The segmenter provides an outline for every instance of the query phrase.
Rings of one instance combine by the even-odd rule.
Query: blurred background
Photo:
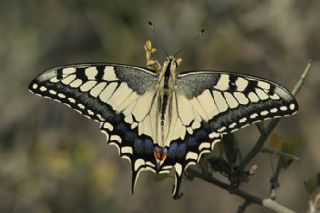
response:
[[[161,212],[235,212],[243,200],[219,188],[197,179],[183,182],[182,188],[184,195],[180,200],[174,201],[171,196],[173,179],[167,178],[160,182],[152,173],[145,172],[140,175],[134,196],[131,195],[131,174],[129,162],[120,159],[115,148],[106,145],[104,135],[100,134],[98,124],[85,118],[63,105],[35,96],[27,91],[27,85],[36,76],[46,70],[60,65],[84,62],[109,62],[145,66],[144,44],[147,39],[153,39],[153,33],[146,21],[152,21],[167,51],[172,54],[192,39],[203,28],[207,29],[204,35],[186,48],[180,55],[184,60],[179,71],[204,69],[211,70],[228,70],[263,77],[279,83],[291,90],[311,57],[315,59],[310,74],[297,98],[301,109],[297,115],[282,120],[274,132],[303,140],[303,145],[296,154],[301,159],[281,174],[277,197],[279,202],[298,212],[307,212],[308,195],[302,183],[320,171],[320,116],[319,112],[320,96],[320,77],[318,60],[320,55],[320,0],[262,0],[167,1],[83,0],[46,0],[10,1],[0,0],[0,206],[0,212]],[[256,175],[250,178],[250,182],[240,187],[260,197],[268,197],[272,172],[272,161],[277,162],[269,155],[261,154],[251,162],[260,166]],[[257,128],[250,126],[235,134],[246,152],[253,146],[258,136]],[[271,212],[258,206],[250,206],[247,212]],[[164,54],[159,50],[155,56],[162,62]]]

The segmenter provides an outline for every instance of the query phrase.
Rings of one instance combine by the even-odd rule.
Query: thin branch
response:
[[[258,140],[254,146],[246,156],[240,163],[239,167],[238,168],[239,170],[243,170],[247,165],[262,149],[269,135],[276,126],[280,119],[279,118],[271,121],[267,127],[265,129],[263,133],[260,133],[260,136]]]
[[[254,146],[249,152],[245,158],[241,161],[238,170],[243,170],[252,159],[262,150],[265,143],[269,135],[273,130],[276,126],[280,120],[280,118],[271,121],[267,127],[265,127],[263,131],[260,131],[260,136],[257,142]],[[299,79],[291,93],[295,96],[300,90],[310,70],[312,62],[312,60],[310,60]]]
[[[263,135],[264,131],[264,123],[262,122],[258,123],[255,124],[260,133],[262,133]]]
[[[235,147],[236,149],[238,154],[239,160],[240,162],[243,158],[243,151],[241,146],[237,138],[235,136],[234,139]]]
[[[301,159],[296,156],[292,155],[288,153],[287,153],[277,150],[269,148],[263,148],[261,151],[261,153],[268,153],[280,156],[293,160],[299,160]]]
[[[279,156],[278,158],[277,165],[276,169],[272,177],[271,178],[270,183],[271,181],[270,193],[270,197],[272,200],[276,200],[277,187],[278,189],[279,187],[279,178],[280,172],[283,167],[283,160],[284,160],[283,158]]]
[[[249,207],[252,203],[247,201],[246,199],[243,204],[238,207],[237,213],[244,213],[246,211],[247,207]]]
[[[299,92],[302,87],[307,76],[310,70],[312,63],[312,59],[310,59],[310,60],[301,76],[297,83],[292,91],[292,93],[294,96]]]
[[[263,199],[254,195],[252,195],[240,189],[233,189],[230,185],[219,180],[211,176],[207,176],[193,168],[189,168],[187,171],[188,173],[194,177],[201,179],[218,186],[226,190],[247,200],[254,204],[262,205]]]
[[[273,200],[269,198],[267,199],[263,199],[262,205],[265,207],[270,209],[276,212],[281,213],[294,213],[294,211],[293,211]]]
[[[273,200],[268,198],[264,199],[246,192],[240,189],[234,189],[229,185],[211,176],[206,176],[202,173],[192,168],[188,168],[187,172],[194,177],[201,179],[218,186],[240,197],[241,197],[251,204],[257,204],[265,207],[275,211],[275,212],[282,213],[293,213],[295,212]]]

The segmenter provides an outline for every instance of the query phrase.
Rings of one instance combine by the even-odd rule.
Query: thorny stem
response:
[[[263,130],[264,131],[260,131],[260,136],[257,142],[254,146],[240,163],[239,167],[237,168],[240,170],[244,170],[247,165],[262,149],[268,137],[272,131],[276,126],[280,120],[279,118],[271,121]],[[312,60],[310,60],[303,72],[297,83],[292,91],[292,93],[294,96],[299,92],[302,87],[307,76],[310,70],[312,62]]]
[[[279,178],[280,172],[283,167],[283,159],[284,161],[283,157],[279,156],[278,158],[277,165],[276,169],[272,177],[271,178],[270,183],[271,181],[270,193],[270,197],[272,200],[276,200],[276,193],[277,189],[279,186]]]
[[[252,204],[252,203],[246,200],[245,200],[243,204],[238,207],[237,213],[241,213],[245,212],[246,208]]]
[[[265,207],[280,213],[294,213],[293,211],[282,205],[268,198],[264,199],[246,192],[240,189],[232,189],[232,193],[243,198],[247,201],[252,204],[257,204]],[[231,186],[230,185],[219,180],[211,176],[204,175],[203,173],[192,168],[189,168],[187,172],[194,177],[201,179],[218,186],[228,191],[230,191],[231,190]]]
[[[263,148],[261,151],[261,153],[267,153],[276,155],[282,157],[280,156],[287,158],[291,160],[301,160],[298,157],[291,154],[287,153],[277,150],[269,148]]]

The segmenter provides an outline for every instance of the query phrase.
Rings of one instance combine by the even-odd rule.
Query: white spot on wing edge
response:
[[[250,116],[251,119],[256,119],[254,118],[258,117],[258,114],[256,113],[254,113],[251,115]]]
[[[230,127],[228,128],[232,128],[231,129],[235,127],[236,125],[236,123],[234,122],[228,126]]]
[[[282,111],[287,111],[288,110],[287,106],[281,106],[280,109]]]
[[[219,142],[220,142],[220,139],[217,139],[213,141],[211,145],[211,150],[213,150],[215,145]]]
[[[53,90],[49,90],[49,93],[53,95],[56,95],[57,93],[57,92]]]
[[[83,104],[79,103],[78,106],[80,109],[85,109],[85,106]]]
[[[290,104],[289,108],[292,110],[294,110],[296,106],[294,105],[296,104],[291,103],[293,104]]]
[[[47,91],[47,88],[45,86],[41,86],[40,89],[40,91],[45,92],[43,91]]]
[[[133,154],[133,150],[132,147],[128,146],[125,146],[121,148],[121,153],[128,154]]]
[[[269,111],[272,113],[275,113],[279,110],[277,108],[273,108]]]
[[[226,129],[226,127],[224,126],[222,127],[216,131],[220,132],[224,132]]]
[[[177,171],[178,176],[181,176],[182,174],[182,165],[181,164],[176,162],[174,166],[176,173]]]
[[[161,169],[162,171],[167,170],[171,170],[172,168],[172,166],[170,165],[165,165],[167,166],[163,166]]]
[[[61,93],[60,93],[59,92],[58,97],[63,99],[67,97],[63,94]]]
[[[194,152],[189,151],[186,156],[187,161],[189,159],[193,160],[197,160],[198,156],[198,154]]]
[[[122,142],[122,140],[120,136],[116,135],[111,135],[110,140],[111,141],[116,141],[120,143]]]
[[[141,167],[145,165],[145,160],[144,160],[140,158],[141,159],[137,159],[134,164],[134,169],[137,173],[138,169],[139,171]]]
[[[113,127],[109,122],[108,124],[107,122],[103,124],[103,128],[109,130],[109,131],[113,131]]]
[[[38,84],[34,83],[32,86],[32,90],[33,88],[34,90],[38,88]]]
[[[239,122],[239,123],[243,123],[247,121],[247,119],[248,118],[244,117],[240,119]]]
[[[221,137],[220,136],[220,134],[215,132],[213,132],[209,134],[209,138],[212,138],[210,139],[215,138]]]
[[[76,103],[76,100],[73,98],[69,97],[68,100],[70,103]]]
[[[204,149],[209,149],[210,147],[210,143],[208,142],[202,142],[199,146],[198,148],[199,150],[200,151]]]

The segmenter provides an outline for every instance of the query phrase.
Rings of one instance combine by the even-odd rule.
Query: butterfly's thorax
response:
[[[159,77],[158,86],[157,103],[159,103],[157,119],[157,127],[156,131],[157,141],[158,145],[163,147],[170,145],[165,143],[168,139],[172,123],[171,121],[173,109],[174,93],[175,84],[176,62],[172,60],[165,62]]]

